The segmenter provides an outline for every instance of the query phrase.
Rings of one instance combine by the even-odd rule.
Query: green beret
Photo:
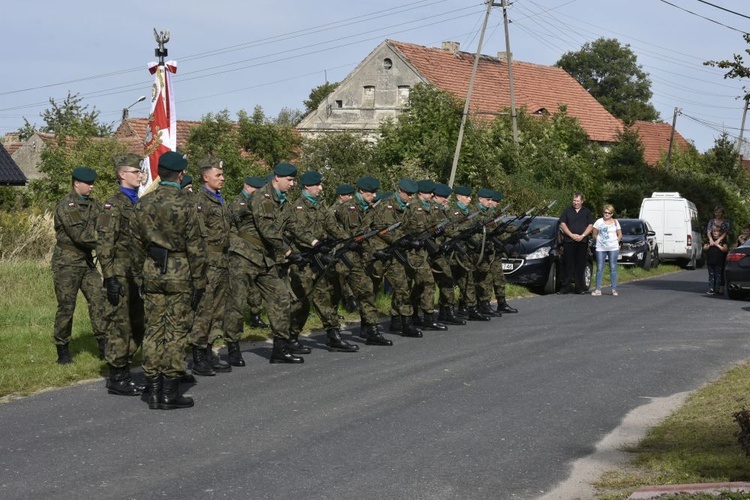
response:
[[[290,163],[286,162],[281,162],[274,167],[273,172],[274,176],[285,177],[291,177],[296,176],[297,172],[297,168]]]
[[[143,158],[139,155],[132,153],[125,154],[115,157],[114,161],[115,167],[128,166],[140,169]]]
[[[350,195],[354,193],[354,188],[352,185],[348,184],[342,184],[336,188],[336,194],[339,195]]]
[[[167,170],[177,172],[183,171],[187,169],[187,160],[183,158],[180,154],[172,151],[168,151],[160,156],[158,162],[158,166]]]
[[[300,183],[304,186],[313,186],[321,184],[322,180],[322,177],[320,173],[315,171],[308,171],[301,175],[300,179]]]
[[[212,155],[208,155],[202,159],[198,163],[198,168],[201,170],[214,168],[223,169],[224,165],[224,161]]]
[[[497,202],[501,201],[504,197],[503,193],[499,191],[495,190],[494,189],[492,199]]]
[[[391,197],[394,193],[391,191],[388,191],[384,192],[380,192],[374,197],[373,202],[374,203],[375,203],[381,200]]]
[[[245,184],[255,188],[260,188],[264,186],[267,182],[265,178],[258,176],[247,176],[244,182]]]
[[[272,172],[265,177],[265,180],[264,185],[269,183],[273,180],[274,176],[274,173]]]
[[[434,181],[427,179],[423,180],[417,181],[418,188],[419,193],[433,193],[436,185]]]
[[[180,187],[183,188],[192,184],[193,179],[191,175],[189,174],[184,174],[183,178],[180,184]]]
[[[408,194],[413,194],[417,192],[418,186],[416,182],[411,179],[407,178],[402,178],[398,184],[398,188],[407,193]]]
[[[79,166],[73,170],[72,175],[72,179],[89,184],[93,184],[97,176],[96,172],[92,169],[83,166]]]
[[[377,191],[380,187],[380,181],[373,177],[368,176],[364,176],[357,180],[357,186],[360,190],[369,192],[373,192]]]
[[[480,188],[477,192],[477,197],[493,199],[494,191],[488,188]]]
[[[447,197],[446,198],[450,196],[452,192],[451,188],[447,185],[445,184],[439,183],[435,185],[435,187],[433,191],[434,195],[443,197]]]
[[[472,191],[470,187],[466,186],[458,186],[454,187],[453,192],[458,195],[467,196],[471,196]]]

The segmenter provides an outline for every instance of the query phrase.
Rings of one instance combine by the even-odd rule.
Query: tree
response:
[[[281,161],[293,159],[296,155],[296,149],[299,145],[300,141],[299,137],[290,125],[276,125],[266,117],[261,106],[255,106],[252,116],[243,110],[238,113],[239,138],[239,145],[263,160],[270,168]]]
[[[562,68],[574,78],[613,115],[629,124],[637,120],[653,121],[659,119],[659,114],[649,100],[652,96],[651,85],[648,75],[637,62],[637,57],[628,44],[623,46],[615,39],[600,38],[593,42],[586,42],[578,52],[567,52],[557,61],[556,66]]]
[[[750,77],[750,68],[744,65],[744,61],[741,54],[734,54],[733,60],[711,61],[707,61],[703,63],[705,66],[717,67],[730,70],[724,75],[724,78],[737,79],[741,79]],[[745,93],[744,100],[750,102],[750,93],[743,85],[743,90]],[[750,44],[750,34],[745,33],[743,37],[746,43]],[[750,55],[750,48],[746,48],[745,52]]]
[[[38,128],[30,123],[24,118],[25,126],[19,129],[19,133],[22,139],[26,139],[37,131],[54,134],[58,140],[65,140],[67,136],[88,137],[105,137],[113,134],[112,124],[103,124],[98,121],[99,113],[95,108],[88,112],[88,105],[81,105],[83,99],[78,93],[72,95],[69,91],[66,97],[59,105],[53,98],[48,99],[52,108],[45,109],[40,115],[46,124]]]
[[[322,102],[339,86],[338,82],[331,83],[327,82],[313,89],[312,89],[309,95],[309,99],[302,102],[305,106],[304,114],[306,115],[317,109],[321,102]]]

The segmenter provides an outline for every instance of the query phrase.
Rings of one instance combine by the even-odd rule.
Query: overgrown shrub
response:
[[[47,211],[39,212],[33,209],[26,209],[17,211],[0,213],[0,260],[13,260],[17,259],[50,261],[55,243],[55,237],[52,212]]]

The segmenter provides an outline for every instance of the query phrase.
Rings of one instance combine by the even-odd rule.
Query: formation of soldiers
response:
[[[54,330],[59,364],[72,363],[69,347],[73,312],[79,288],[86,298],[100,356],[109,365],[108,393],[144,397],[152,410],[193,407],[193,400],[180,394],[178,384],[246,365],[239,345],[246,324],[271,328],[273,346],[269,363],[302,363],[311,349],[299,340],[312,308],[322,320],[329,351],[357,352],[360,346],[342,337],[339,309],[344,289],[352,290],[361,320],[360,335],[369,346],[393,346],[393,341],[383,336],[374,297],[385,287],[391,293],[390,332],[413,338],[423,338],[423,331],[441,331],[517,311],[505,301],[505,280],[499,255],[503,232],[502,193],[486,188],[478,189],[475,203],[470,187],[437,184],[431,180],[400,179],[394,192],[381,193],[379,180],[367,176],[336,188],[337,201],[330,207],[323,201],[323,177],[313,170],[299,175],[293,164],[280,162],[267,178],[247,177],[242,191],[231,203],[224,200],[221,190],[224,184],[223,161],[211,156],[198,161],[200,187],[193,188],[194,179],[185,173],[187,160],[172,151],[159,157],[159,186],[139,199],[142,176],[140,156],[129,154],[116,158],[115,167],[119,190],[102,205],[89,197],[97,174],[84,166],[72,171],[72,192],[58,204],[55,214],[57,241],[52,263],[58,306]],[[130,364],[141,346],[146,384],[140,384],[131,377]],[[227,346],[226,362],[215,352],[214,345],[221,338]],[[288,192],[299,181],[302,195],[295,201],[287,199]],[[189,376],[185,356],[187,344],[191,347],[192,359]],[[263,303],[268,317],[268,326],[259,318]],[[498,308],[490,306],[494,294]]]

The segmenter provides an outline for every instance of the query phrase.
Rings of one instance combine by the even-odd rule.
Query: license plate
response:
[[[505,271],[510,271],[514,269],[514,264],[512,263],[503,263],[502,266],[502,270]]]

